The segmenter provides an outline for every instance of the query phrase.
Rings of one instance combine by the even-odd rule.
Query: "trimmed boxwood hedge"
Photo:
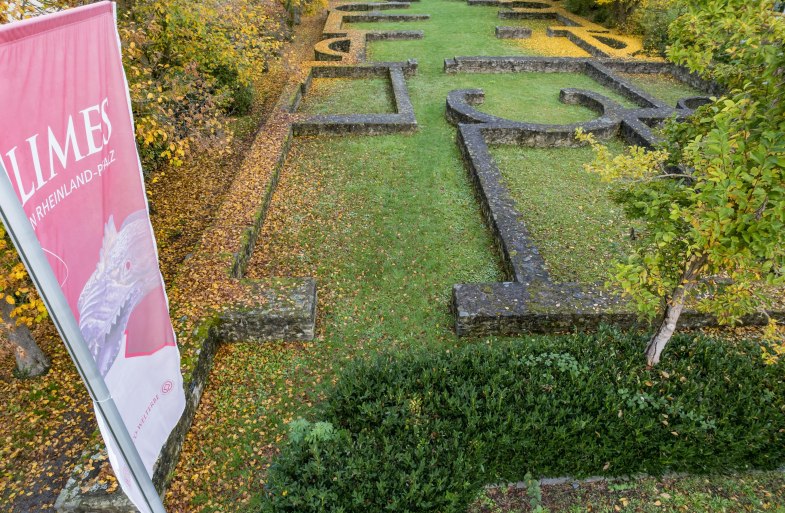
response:
[[[520,480],[528,472],[536,476],[567,476],[657,474],[670,471],[699,473],[751,468],[774,469],[785,462],[785,365],[763,365],[759,345],[680,336],[673,339],[660,367],[647,370],[643,356],[646,338],[603,328],[599,333],[471,345],[457,350],[420,350],[406,354],[388,353],[355,362],[344,371],[315,415],[316,423],[298,419],[291,426],[290,439],[269,471],[263,512],[463,512],[485,483]]]

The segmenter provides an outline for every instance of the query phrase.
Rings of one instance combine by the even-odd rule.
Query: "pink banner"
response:
[[[149,472],[170,432],[182,414],[185,404],[177,349],[147,207],[141,168],[136,148],[129,96],[122,63],[113,3],[105,2],[0,27],[0,158],[55,273],[87,343]],[[138,496],[124,462],[118,460],[109,440],[111,462],[125,491],[138,506]]]

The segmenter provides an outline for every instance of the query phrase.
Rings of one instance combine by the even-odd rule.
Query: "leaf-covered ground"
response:
[[[671,477],[658,479],[650,478],[632,481],[570,482],[563,484],[541,486],[541,504],[549,512],[578,513],[586,512],[605,513],[660,513],[665,512],[682,513],[738,513],[745,512],[768,513],[785,513],[785,475],[781,472],[753,472],[744,474],[731,474],[724,476]],[[486,490],[470,508],[468,513],[505,513],[533,511],[531,497],[523,486],[515,485]]]
[[[0,396],[3,406],[0,412],[0,510],[10,512],[51,511],[57,496],[68,478],[68,474],[84,448],[91,434],[96,427],[92,407],[85,389],[64,346],[51,325],[47,323],[36,330],[35,335],[42,349],[51,358],[52,368],[45,377],[33,379],[19,379],[13,374],[14,364],[13,356],[8,353],[0,355]]]

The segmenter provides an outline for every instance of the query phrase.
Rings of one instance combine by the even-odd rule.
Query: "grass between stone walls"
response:
[[[589,57],[589,54],[564,38],[551,38],[544,35],[548,26],[559,26],[558,20],[506,20],[498,18],[499,7],[485,6],[470,6],[464,1],[456,0],[414,2],[406,9],[385,12],[400,14],[430,14],[431,20],[403,22],[366,22],[345,24],[346,28],[373,31],[392,30],[424,30],[428,51],[420,56],[421,64],[434,65],[440,69],[443,59],[447,57],[476,55],[497,56],[520,55],[540,55],[572,57]],[[532,38],[518,40],[496,39],[495,26],[520,26],[533,28]],[[399,50],[392,50],[396,53],[414,55],[407,47],[418,47],[418,40],[410,41],[374,42],[371,46],[375,53],[381,47],[393,47],[400,43]],[[380,61],[390,60],[377,53],[373,58]]]
[[[629,255],[633,245],[631,234],[632,224],[625,216],[621,207],[613,203],[608,194],[612,186],[582,169],[582,165],[592,160],[593,154],[590,148],[523,148],[511,146],[492,146],[491,151],[522,217],[544,259],[553,280],[557,282],[579,282],[585,284],[603,283],[610,275],[609,262],[618,261]],[[619,153],[624,148],[620,141],[611,141],[608,145],[612,152]]]
[[[313,80],[312,85],[299,108],[298,112],[311,115],[326,114],[385,113],[395,113],[395,106],[389,79],[361,79],[353,80],[329,78],[318,78]]]
[[[678,101],[683,98],[693,96],[703,96],[706,94],[669,76],[665,75],[637,74],[621,73],[619,75],[633,84],[633,85],[666,102],[671,106],[675,106]]]
[[[596,117],[589,109],[559,103],[559,88],[576,87],[598,91],[629,106],[627,101],[581,74],[443,74],[443,59],[461,55],[543,55],[517,41],[495,39],[494,26],[501,25],[496,8],[470,7],[460,0],[431,0],[414,4],[400,13],[428,13],[433,19],[420,22],[350,24],[348,28],[425,30],[423,40],[373,42],[368,45],[368,61],[419,60],[418,73],[407,81],[419,128],[415,134],[372,137],[302,138],[295,140],[249,268],[249,278],[312,276],[317,279],[319,296],[317,338],[311,343],[222,346],[166,502],[171,511],[193,512],[234,511],[241,513],[259,510],[267,469],[285,436],[287,422],[310,411],[347,362],[386,350],[449,349],[477,342],[456,339],[448,306],[453,283],[494,282],[504,279],[489,231],[485,225],[455,142],[455,129],[443,118],[446,95],[453,89],[484,88],[487,102],[478,109],[512,119],[544,123],[571,123]],[[319,83],[317,94],[304,102],[308,113],[365,113],[377,111],[389,101],[380,97],[381,83],[368,85],[369,80],[333,80]],[[565,185],[583,173],[578,165],[588,157],[586,150],[510,150],[508,155],[499,154],[499,160],[514,165],[522,151],[550,174],[553,160],[564,161],[564,169],[557,174]],[[605,208],[599,188],[587,194],[586,205]],[[579,279],[592,282],[597,266],[577,274]],[[580,265],[569,261],[564,279]],[[523,186],[523,178],[501,168]]]

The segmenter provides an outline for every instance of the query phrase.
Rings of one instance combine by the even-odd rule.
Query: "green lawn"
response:
[[[490,150],[502,173],[505,182],[554,280],[558,282],[578,282],[589,284],[600,282],[609,277],[608,263],[625,257],[632,249],[630,234],[631,225],[620,208],[611,201],[608,195],[611,185],[602,181],[599,177],[584,171],[582,166],[593,159],[591,148],[522,148],[511,146],[495,146]],[[609,148],[615,152],[622,152],[623,146],[619,141],[610,141]]]
[[[544,123],[569,123],[591,119],[596,115],[584,107],[563,105],[557,100],[560,87],[593,89],[620,101],[618,95],[580,74],[443,74],[443,59],[464,55],[525,55],[525,51],[514,42],[494,38],[497,8],[470,7],[458,0],[431,0],[414,4],[407,12],[431,13],[431,21],[389,24],[352,24],[348,28],[425,30],[423,40],[373,42],[368,46],[368,60],[395,61],[417,58],[418,74],[407,81],[419,128],[415,134],[371,137],[299,138],[294,142],[249,271],[249,278],[276,276],[315,276],[319,286],[318,333],[314,343],[260,346],[247,343],[222,350],[207,395],[208,407],[201,410],[191,442],[216,469],[222,480],[193,481],[193,511],[257,511],[267,465],[291,418],[303,413],[320,397],[322,384],[330,382],[347,361],[387,348],[452,347],[475,342],[455,338],[448,300],[455,283],[494,282],[504,279],[489,231],[485,225],[455,141],[455,129],[445,121],[444,104],[449,90],[483,87],[487,100],[480,110],[512,119]],[[579,164],[589,158],[588,150],[524,150],[508,148],[494,150],[514,195],[526,213],[525,201],[539,202],[537,208],[551,208],[543,201],[570,193],[570,208],[585,205],[601,213],[580,220],[592,224],[590,244],[580,225],[568,226],[578,214],[557,203],[553,213],[563,216],[563,228],[554,232],[563,248],[580,240],[584,253],[575,252],[561,270],[547,248],[543,251],[559,277],[591,282],[603,279],[594,261],[579,263],[579,255],[598,256],[597,262],[623,252],[627,230],[603,194],[604,188],[582,173]],[[319,80],[302,107],[306,113],[387,112],[391,106],[386,82],[382,80]],[[197,472],[199,458],[180,467],[179,472]],[[617,227],[607,238],[606,227]],[[543,194],[525,192],[533,187]]]
[[[395,108],[389,79],[376,78],[372,79],[354,79],[318,78],[313,80],[312,85],[308,92],[304,97],[298,111],[307,114],[342,114],[365,113],[395,113]]]
[[[298,139],[281,181],[282,187],[298,183],[294,196],[311,195],[300,189],[316,182],[321,190],[300,214],[308,223],[285,223],[271,236],[270,259],[262,267],[251,265],[251,275],[264,276],[285,269],[292,275],[317,275],[323,295],[339,289],[346,292],[322,305],[323,340],[337,352],[361,343],[367,347],[377,342],[401,345],[454,342],[448,305],[451,288],[455,283],[497,281],[502,279],[498,261],[455,142],[455,129],[445,119],[445,100],[451,89],[482,88],[486,93],[486,103],[479,108],[485,112],[517,120],[545,123],[570,123],[592,119],[596,115],[587,108],[559,103],[559,89],[572,86],[594,90],[621,101],[619,96],[580,73],[477,74],[444,75],[441,65],[445,57],[515,51],[510,43],[488,37],[458,37],[462,30],[483,35],[482,20],[493,25],[496,21],[494,9],[475,8],[449,0],[439,0],[415,7],[434,16],[423,40],[370,43],[368,60],[397,62],[415,57],[421,65],[416,75],[407,81],[419,128],[414,135]],[[334,80],[327,85],[335,88],[334,96],[321,89],[318,105],[311,106],[312,111],[334,112],[351,97],[354,105],[374,104],[375,90],[363,87],[347,92],[358,80]],[[447,54],[444,49],[458,41],[458,49]],[[438,24],[434,20],[450,18],[449,24]]]
[[[619,73],[620,76],[626,79],[634,85],[655,97],[662,100],[675,107],[678,100],[686,97],[699,96],[704,96],[704,93],[694,88],[667,75],[635,74]]]
[[[370,45],[374,55],[369,55],[369,60],[391,60],[378,54],[380,48],[390,48],[380,54],[395,54],[397,59],[414,57],[418,59],[423,67],[440,69],[444,58],[464,55],[521,55],[521,51],[513,41],[494,38],[495,26],[504,24],[497,16],[498,8],[490,7],[471,7],[463,1],[451,0],[435,0],[411,3],[409,8],[387,12],[405,14],[431,14],[431,20],[404,22],[373,22],[344,24],[349,29],[378,31],[385,30],[424,30],[425,36],[424,40],[375,42]]]

